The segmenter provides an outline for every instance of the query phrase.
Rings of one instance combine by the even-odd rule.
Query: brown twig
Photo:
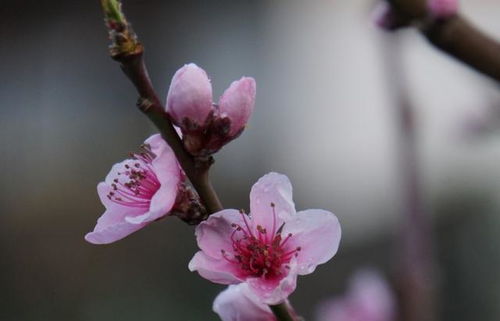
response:
[[[154,89],[143,58],[144,49],[121,10],[119,0],[100,0],[105,16],[105,22],[109,32],[111,42],[110,49],[110,54],[113,59],[119,62],[123,71],[132,82],[140,96],[136,106],[154,123],[164,139],[170,146],[174,152],[180,164],[209,213],[213,213],[223,209],[222,205],[209,180],[208,171],[213,161],[211,158],[202,160],[196,159],[186,152],[180,138],[177,134]]]
[[[486,35],[470,23],[465,19],[459,15],[455,15],[444,18],[435,18],[427,12],[426,0],[387,0],[396,12],[419,28],[423,35],[437,48],[492,79],[500,82],[500,43]]]

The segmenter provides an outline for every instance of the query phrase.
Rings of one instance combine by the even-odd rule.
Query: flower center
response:
[[[247,216],[242,210],[241,213],[244,223],[244,227],[237,224],[231,224],[234,229],[231,237],[233,253],[231,258],[227,251],[221,250],[224,258],[228,261],[239,266],[242,272],[245,276],[258,277],[263,277],[267,279],[280,279],[285,274],[283,269],[290,269],[288,264],[291,260],[293,256],[298,256],[301,247],[291,248],[286,243],[293,237],[291,233],[284,238],[282,238],[281,234],[284,224],[276,231],[276,214],[274,204],[271,204],[273,212],[273,231],[269,232],[258,224],[255,231],[252,230],[248,222]]]
[[[160,187],[160,183],[152,167],[152,162],[155,157],[151,150],[149,145],[141,145],[141,153],[132,153],[131,156],[132,159],[124,165],[122,171],[117,172],[118,177],[113,179],[112,187],[112,191],[108,193],[107,197],[114,202],[121,205],[132,207],[149,208],[151,199]]]

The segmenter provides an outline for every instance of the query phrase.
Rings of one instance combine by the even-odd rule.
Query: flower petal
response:
[[[273,305],[281,303],[285,301],[291,293],[295,290],[296,286],[297,276],[297,267],[296,262],[292,261],[289,264],[288,273],[285,277],[280,280],[267,280],[264,278],[250,278],[245,281],[249,284],[251,290],[266,304]]]
[[[101,202],[105,207],[106,208],[119,207],[123,208],[127,208],[127,207],[114,202],[108,198],[109,193],[113,191],[112,186],[104,182],[100,182],[97,186],[97,191]]]
[[[106,176],[104,182],[100,182],[97,187],[98,194],[101,201],[103,205],[107,208],[120,208],[125,211],[130,206],[126,206],[113,201],[108,198],[109,193],[114,191],[113,186],[117,181],[121,183],[127,183],[127,177],[120,174],[127,170],[124,166],[133,166],[134,160],[130,159],[127,159],[113,165],[110,171]]]
[[[196,228],[195,233],[198,245],[205,254],[213,258],[223,259],[221,250],[231,253],[233,252],[232,245],[231,236],[235,229],[232,224],[244,225],[242,215],[237,210],[231,209],[230,209],[220,211],[209,216],[207,220],[199,224]]]
[[[149,211],[142,215],[133,217],[127,215],[126,220],[130,223],[137,224],[154,221],[168,214],[174,205],[177,196],[179,184],[181,180],[182,174],[175,155],[172,150],[159,134],[155,134],[144,142],[150,146],[152,152],[156,155],[152,162],[153,171],[159,181],[161,186],[151,199]]]
[[[213,304],[213,310],[218,314],[222,321],[277,321],[269,306],[260,301],[251,291],[246,283],[242,283],[237,285],[231,285],[217,296]]]
[[[110,210],[108,209],[98,220],[97,224],[92,232],[85,234],[85,240],[94,244],[108,244],[121,239],[142,228],[148,224],[131,224],[123,221],[123,213],[120,211]]]
[[[274,229],[279,228],[283,222],[289,219],[295,212],[295,206],[292,197],[292,186],[287,176],[272,172],[260,178],[253,186],[250,193],[250,210],[254,226],[260,225],[270,232]],[[274,204],[274,210],[276,214],[276,222],[274,222],[273,208],[270,204]]]
[[[187,118],[199,126],[203,125],[212,109],[212,87],[209,79],[205,71],[193,63],[184,66],[177,71],[173,78],[168,92],[166,106],[167,111],[177,125],[182,127],[183,120]]]
[[[222,117],[226,116],[231,120],[230,127],[229,136],[233,136],[239,133],[246,124],[253,110],[255,102],[256,86],[255,80],[250,77],[242,77],[239,81],[234,81],[221,97],[219,103],[219,108]]]
[[[191,272],[196,271],[203,277],[215,283],[224,284],[234,284],[239,283],[242,281],[235,276],[237,271],[233,265],[229,262],[223,259],[218,259],[210,257],[203,252],[199,250],[194,256],[189,263],[188,267]]]
[[[283,227],[282,235],[292,234],[292,236],[286,245],[290,248],[300,247],[301,249],[297,256],[298,274],[303,275],[312,273],[318,265],[326,262],[336,254],[340,242],[341,234],[341,230],[339,222],[336,216],[332,213],[324,210],[314,209],[302,211],[295,214]]]

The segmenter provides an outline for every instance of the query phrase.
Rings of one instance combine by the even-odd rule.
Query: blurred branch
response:
[[[222,205],[209,180],[208,171],[214,159],[202,160],[196,159],[186,152],[180,139],[166,113],[163,106],[155,92],[143,58],[144,49],[123,13],[121,9],[121,3],[117,0],[100,0],[105,16],[105,23],[108,30],[111,43],[109,50],[111,57],[120,63],[121,68],[134,85],[140,96],[137,106],[156,126],[165,140],[173,150],[181,166],[209,212],[213,213],[223,209]]]
[[[437,48],[454,57],[465,64],[497,81],[500,81],[500,43],[479,30],[465,19],[459,15],[453,15],[449,17],[436,18],[429,14],[427,8],[427,2],[424,0],[387,0],[396,12],[409,21],[413,22],[417,25],[424,36]]]
[[[400,320],[409,321],[430,321],[436,318],[436,305],[435,260],[432,243],[433,239],[431,224],[425,209],[420,180],[417,135],[414,110],[405,85],[404,72],[401,61],[400,40],[396,34],[390,34],[383,46],[385,62],[390,91],[393,96],[398,128],[398,143],[399,169],[403,203],[400,234],[397,244],[397,272],[398,286],[401,299]]]

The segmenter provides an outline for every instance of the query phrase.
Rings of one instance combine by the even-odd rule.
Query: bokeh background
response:
[[[96,193],[96,184],[104,178],[112,164],[122,159],[155,130],[135,107],[136,92],[106,52],[107,40],[98,1],[26,1],[2,0],[0,7],[0,143],[0,321],[63,320],[88,321],[121,320],[218,320],[210,308],[214,297],[223,287],[212,284],[187,270],[187,264],[196,249],[192,228],[175,219],[163,220],[110,246],[94,246],[82,240],[103,210]],[[210,74],[216,98],[234,80],[246,75],[255,77],[258,85],[256,110],[245,133],[217,154],[212,176],[225,207],[248,208],[248,193],[253,182],[269,171],[285,172],[292,180],[297,208],[326,208],[337,214],[343,227],[342,247],[335,258],[312,275],[301,278],[292,300],[300,312],[311,321],[316,303],[343,292],[349,276],[361,266],[377,267],[391,280],[397,227],[401,220],[401,179],[398,175],[397,120],[383,56],[387,36],[372,26],[369,14],[374,2],[367,0],[188,0],[184,1],[128,0],[123,7],[146,47],[146,59],[158,92],[165,96],[173,73],[185,63],[196,62]],[[500,184],[500,92],[496,84],[430,47],[418,33],[409,29],[398,34],[407,86],[416,111],[421,178],[426,204],[436,230],[439,282],[442,287],[442,320],[498,320],[500,316],[499,190]],[[478,26],[500,41],[500,0],[462,0],[461,12]]]

